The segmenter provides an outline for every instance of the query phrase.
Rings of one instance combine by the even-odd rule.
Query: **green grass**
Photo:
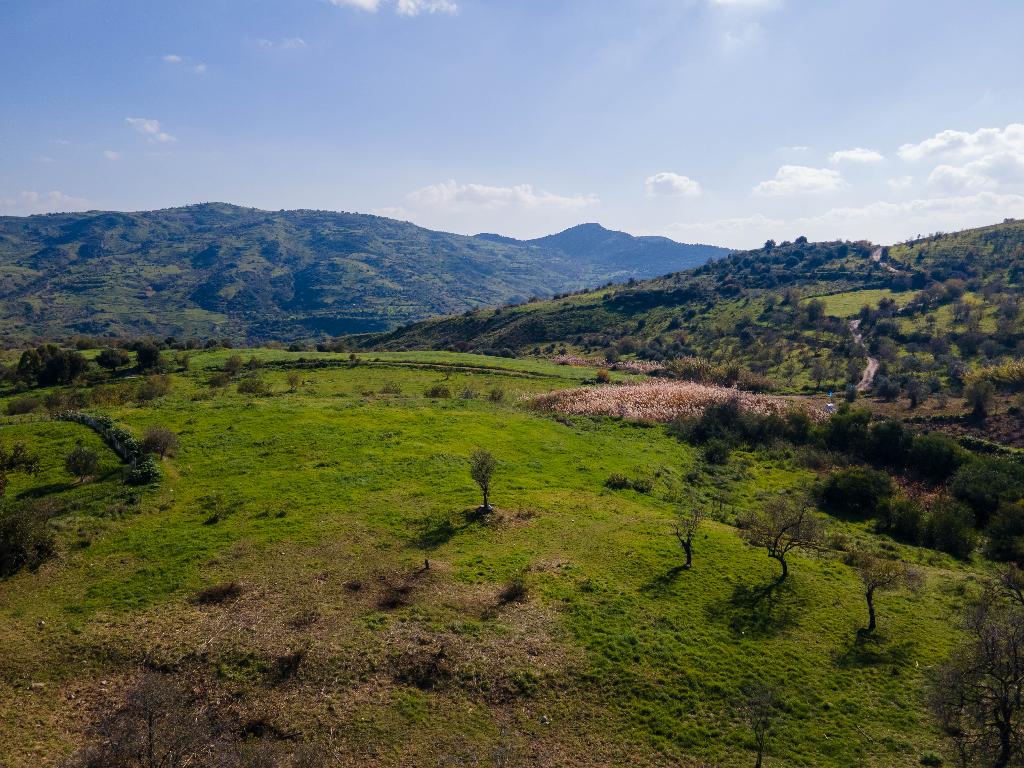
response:
[[[264,370],[276,394],[260,398],[210,393],[204,382],[225,352],[196,354],[191,373],[175,376],[173,393],[150,406],[110,408],[109,413],[138,434],[149,424],[163,423],[181,434],[181,453],[165,463],[162,484],[139,494],[120,485],[115,456],[106,451],[100,479],[80,486],[62,474],[62,455],[79,439],[98,446],[96,435],[73,423],[24,423],[0,428],[0,440],[27,439],[46,457],[39,477],[16,477],[11,495],[45,493],[67,500],[70,510],[59,522],[62,556],[39,570],[0,583],[0,640],[7,662],[0,674],[0,749],[17,765],[67,753],[80,741],[83,722],[77,702],[108,707],[111,695],[99,680],[123,680],[143,658],[186,658],[245,702],[265,702],[279,722],[315,735],[330,726],[350,755],[372,746],[375,765],[440,764],[463,755],[489,755],[504,739],[568,765],[675,765],[692,759],[726,767],[752,764],[749,738],[736,713],[744,683],[765,679],[781,686],[786,711],[771,753],[775,765],[910,765],[941,742],[922,705],[927,670],[946,654],[954,638],[950,620],[971,570],[922,550],[898,549],[926,566],[928,589],[918,596],[888,594],[879,598],[881,636],[862,646],[854,642],[864,609],[854,573],[833,558],[794,557],[792,581],[772,599],[757,601],[754,594],[776,574],[773,562],[740,542],[728,520],[769,493],[804,490],[815,477],[784,450],[735,453],[726,468],[706,467],[695,450],[655,428],[587,418],[559,421],[534,414],[520,404],[529,393],[576,384],[592,372],[542,363],[439,353],[361,355],[359,365],[303,370],[300,390],[287,393],[284,370]],[[413,636],[420,643],[442,643],[460,671],[454,684],[426,691],[394,680],[385,671]],[[694,571],[683,573],[667,495],[669,484],[688,489],[706,504],[723,498],[723,522],[709,523],[697,542]],[[501,460],[493,494],[499,521],[485,524],[471,516],[479,496],[468,476],[466,456],[483,445]],[[432,566],[406,606],[384,610],[369,597],[382,574],[415,574],[426,557]],[[197,609],[187,599],[198,587],[236,579],[247,589],[237,608]],[[310,654],[292,688],[266,683],[275,653],[305,646]],[[606,490],[603,482],[614,472],[658,478],[653,494]],[[530,591],[527,602],[494,608],[501,585],[522,573]],[[287,622],[303,608],[321,615],[312,629],[298,631]],[[507,393],[503,402],[458,397],[467,388],[484,394],[497,386]],[[422,391],[445,380],[456,397],[429,401]],[[242,358],[291,359],[301,354],[244,350]],[[862,525],[838,524],[851,537],[872,537]],[[385,382],[397,384],[402,394],[381,394]],[[27,691],[31,680],[48,684],[42,691]]]
[[[915,296],[912,291],[896,292],[889,289],[869,289],[812,297],[824,304],[826,314],[837,317],[844,318],[856,316],[864,306],[877,307],[879,302],[883,299],[890,299],[895,301],[898,306],[904,306]]]

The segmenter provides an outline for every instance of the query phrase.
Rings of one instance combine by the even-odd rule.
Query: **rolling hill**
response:
[[[532,242],[489,236],[470,237],[432,231],[407,223],[370,215],[316,211],[266,211],[214,203],[137,213],[97,212],[0,218],[0,339],[17,342],[37,337],[59,338],[77,334],[225,337],[255,341],[304,339],[323,335],[385,330],[409,321],[637,277],[651,277],[729,253],[723,248],[682,244],[660,238],[636,238],[591,224]]]

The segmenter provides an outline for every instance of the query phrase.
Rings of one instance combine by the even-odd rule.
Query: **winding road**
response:
[[[875,376],[879,367],[879,360],[868,355],[867,361],[867,365],[860,380],[856,386],[857,392],[862,392],[870,390],[873,384]],[[860,323],[860,319],[854,319],[849,322],[849,326],[855,342],[859,344],[863,345],[863,337],[859,330]]]

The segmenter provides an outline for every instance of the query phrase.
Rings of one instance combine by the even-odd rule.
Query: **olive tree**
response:
[[[160,425],[151,425],[146,429],[141,442],[142,449],[147,453],[156,454],[162,459],[168,456],[174,456],[177,452],[179,445],[178,435],[168,428]]]
[[[823,522],[815,515],[807,498],[793,498],[778,496],[767,501],[761,510],[748,513],[740,518],[739,522],[741,538],[752,546],[765,549],[768,556],[779,562],[782,571],[776,583],[781,584],[788,576],[789,571],[787,557],[790,552],[796,549],[812,549],[820,547],[824,539],[825,528]]]
[[[479,511],[486,513],[491,511],[489,499],[492,478],[497,466],[497,462],[494,456],[488,451],[484,449],[477,449],[470,455],[470,475],[481,491],[483,498],[483,503]]]
[[[39,457],[31,453],[25,443],[20,442],[15,444],[9,449],[0,444],[0,499],[4,496],[8,483],[8,474],[15,472],[20,472],[33,475],[38,473],[40,466]]]
[[[79,482],[83,482],[88,477],[94,476],[98,470],[99,464],[99,457],[96,451],[82,444],[78,444],[65,456],[65,467],[68,473],[78,478]]]
[[[868,624],[866,631],[870,633],[876,629],[876,613],[874,601],[876,592],[889,591],[905,588],[915,591],[921,586],[921,572],[899,560],[887,558],[868,551],[855,551],[850,558],[850,564],[856,571],[862,582],[868,611]]]
[[[688,570],[692,567],[693,541],[701,526],[706,516],[703,508],[692,502],[679,510],[676,516],[673,531],[685,554],[685,563],[683,568]]]
[[[1024,613],[1019,606],[992,590],[988,590],[982,598],[966,612],[964,622],[965,638],[953,651],[949,659],[939,666],[932,681],[929,704],[953,744],[962,766],[989,766],[999,768],[1020,764],[1024,757]]]

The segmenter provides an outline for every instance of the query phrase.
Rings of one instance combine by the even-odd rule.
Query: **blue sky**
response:
[[[134,210],[218,200],[273,209],[306,207],[379,213],[450,231],[536,236],[588,220],[629,231],[740,247],[801,235],[886,241],[1024,216],[1024,3],[1014,0],[847,0],[149,0],[4,0],[0,8],[0,215],[94,208]]]

